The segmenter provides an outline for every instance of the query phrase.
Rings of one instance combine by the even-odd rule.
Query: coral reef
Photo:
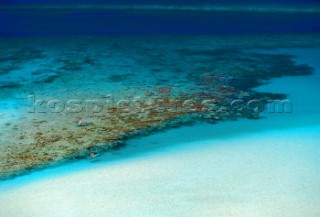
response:
[[[259,118],[260,111],[245,104],[232,104],[236,99],[245,102],[256,99],[261,100],[262,107],[271,99],[284,99],[286,95],[280,94],[258,93],[251,89],[270,79],[287,75],[308,75],[314,70],[306,65],[296,63],[291,55],[250,52],[251,48],[267,48],[281,45],[285,47],[320,45],[319,37],[310,35],[293,40],[284,36],[274,37],[270,40],[265,40],[264,36],[254,38],[247,36],[232,38],[198,37],[188,38],[180,37],[175,40],[166,38],[146,38],[141,45],[141,39],[127,38],[98,38],[72,39],[56,42],[56,38],[43,40],[11,41],[0,42],[0,47],[7,52],[0,57],[0,105],[9,108],[2,100],[14,99],[20,103],[11,107],[12,115],[2,115],[0,107],[0,180],[27,173],[33,170],[69,161],[88,157],[91,153],[100,154],[123,146],[126,139],[136,136],[146,135],[159,130],[193,123],[200,120],[215,123],[226,120],[235,120],[243,117],[253,119]],[[78,113],[60,112],[43,112],[39,109],[34,113],[29,113],[25,100],[28,94],[34,94],[40,99],[96,99],[103,104],[101,112],[87,111]],[[117,104],[121,100],[125,101]]]

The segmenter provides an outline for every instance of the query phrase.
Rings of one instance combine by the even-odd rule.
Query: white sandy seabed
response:
[[[0,217],[45,217],[49,216],[78,217],[119,217],[134,217],[141,216],[166,217],[170,216],[185,217],[210,217],[214,216],[225,217],[320,217],[320,98],[316,96],[320,93],[320,73],[312,76],[280,78],[265,86],[259,88],[259,90],[285,93],[289,94],[289,98],[293,103],[293,114],[266,114],[267,118],[259,120],[243,120],[235,122],[227,122],[214,125],[205,124],[170,130],[146,137],[129,141],[127,148],[102,156],[98,162],[83,161],[37,172],[12,180],[0,182]],[[301,56],[298,60],[316,67],[320,72],[320,66],[316,59],[320,50],[291,50],[290,52]],[[282,53],[289,52],[282,49]]]

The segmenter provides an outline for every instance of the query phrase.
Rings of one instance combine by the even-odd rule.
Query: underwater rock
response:
[[[18,88],[22,87],[22,85],[18,83],[10,82],[2,82],[2,84],[0,84],[0,88],[10,88],[8,89]]]
[[[244,103],[236,107],[232,107],[231,101],[241,99],[246,102],[252,99],[261,99],[263,105],[270,99],[285,99],[286,95],[280,94],[256,93],[251,89],[272,78],[287,75],[306,75],[312,73],[312,68],[302,64],[298,64],[288,55],[250,53],[234,48],[239,42],[242,48],[252,48],[252,39],[242,40],[236,38],[234,43],[223,39],[208,38],[200,37],[199,41],[182,39],[177,42],[159,46],[158,39],[151,43],[126,43],[120,40],[89,41],[79,50],[79,46],[71,41],[64,42],[56,48],[50,48],[48,53],[52,52],[54,57],[51,65],[47,61],[45,66],[37,65],[28,75],[39,76],[41,82],[34,82],[29,85],[33,88],[29,92],[39,92],[46,97],[50,91],[62,95],[67,98],[79,97],[88,98],[98,98],[102,101],[131,98],[136,95],[142,96],[138,102],[130,104],[129,108],[115,104],[109,105],[99,114],[88,114],[84,112],[80,114],[35,114],[19,121],[12,121],[2,126],[9,134],[10,143],[1,142],[0,163],[0,177],[11,177],[45,167],[84,158],[91,152],[101,154],[106,151],[119,148],[125,145],[125,140],[137,136],[143,136],[169,128],[185,125],[191,125],[198,121],[207,121],[211,123],[242,118],[259,119],[259,113],[251,109]],[[6,76],[8,71],[23,68],[25,63],[43,58],[45,53],[40,49],[16,49],[8,47],[9,51],[0,60],[0,69],[6,69],[0,76]],[[21,83],[5,81],[0,84],[2,89],[21,88]],[[61,82],[61,89],[49,88],[58,77]],[[52,65],[52,73],[43,73],[49,76],[41,77],[41,70],[46,70]],[[109,61],[112,56],[121,63],[111,65]],[[110,85],[114,85],[116,91],[107,95]],[[213,100],[215,104],[204,104],[204,100]],[[265,39],[265,43],[276,44]],[[177,75],[166,75],[177,71]],[[86,87],[79,89],[79,84]],[[189,99],[191,103],[184,104]],[[296,44],[300,43],[287,41]]]

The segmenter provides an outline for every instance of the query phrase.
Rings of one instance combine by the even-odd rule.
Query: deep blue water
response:
[[[191,35],[204,34],[214,35],[219,34],[237,34],[260,33],[307,33],[320,31],[320,14],[313,13],[309,14],[299,13],[259,13],[249,12],[241,13],[197,11],[151,10],[92,10],[94,9],[80,10],[75,8],[66,10],[27,10],[23,9],[17,10],[5,10],[0,8],[0,35],[5,36],[34,35],[94,35],[98,34],[115,35],[139,35],[162,34],[187,34]],[[0,0],[0,5],[10,4],[45,3],[59,3],[75,5],[81,3],[87,3],[91,4],[100,3],[108,4],[109,3],[121,5],[140,3],[156,4],[163,3],[174,5],[213,3],[247,3],[260,4],[279,3],[292,6],[301,3],[310,6],[320,5],[319,0],[172,0],[92,0]]]
[[[243,2],[250,3],[319,3],[319,0],[1,0],[0,3],[4,4],[21,3],[58,3],[56,2],[63,3],[142,3],[195,3],[245,3]]]
[[[193,11],[170,11],[162,10],[158,11],[148,10],[143,11],[135,10],[28,10],[0,10],[0,31],[2,36],[33,35],[94,35],[98,34],[115,35],[135,35],[170,34],[187,34],[191,35],[204,34],[214,35],[221,34],[276,33],[314,33],[320,31],[320,14],[312,13],[308,14],[290,13],[264,13],[248,12],[244,13],[238,12],[215,12]]]

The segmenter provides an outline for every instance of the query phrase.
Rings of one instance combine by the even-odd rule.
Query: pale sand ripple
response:
[[[27,185],[0,193],[1,212],[3,217],[28,216],[32,217],[43,216],[115,216],[199,216],[203,217],[208,216],[278,216],[296,217],[305,216],[314,217],[319,216],[320,190],[319,164],[320,142],[319,137],[320,127],[313,127],[278,131],[255,134],[222,140],[196,142],[183,151],[179,148],[158,155],[132,159],[115,164],[102,166],[77,173],[31,183]]]

